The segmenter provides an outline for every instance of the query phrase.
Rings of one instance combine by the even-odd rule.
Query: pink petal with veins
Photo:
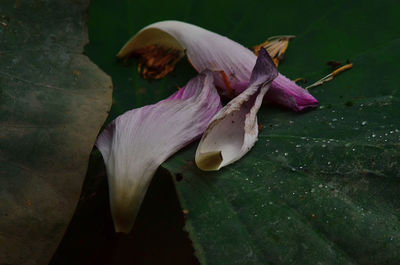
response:
[[[220,99],[213,82],[213,76],[211,72],[207,71],[193,79],[184,87],[170,97],[155,104],[129,111],[116,118],[113,122],[104,129],[97,139],[96,145],[102,154],[106,167],[109,186],[111,209],[116,232],[129,232],[131,229],[149,184],[157,168],[169,157],[177,151],[197,138],[203,133],[211,119],[221,107]]]

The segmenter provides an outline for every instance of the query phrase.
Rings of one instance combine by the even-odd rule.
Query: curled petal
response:
[[[221,107],[219,96],[214,86],[212,72],[204,72],[192,80],[184,87],[170,97],[153,105],[146,106],[126,112],[113,121],[99,136],[96,144],[102,154],[106,166],[109,185],[110,201],[115,230],[119,232],[129,232],[133,226],[136,216],[152,177],[159,165],[174,153],[201,135],[214,115]]]
[[[251,72],[256,62],[257,57],[248,49],[240,44],[220,35],[197,26],[182,22],[176,21],[162,21],[150,25],[141,30],[126,43],[117,56],[121,58],[133,55],[140,58],[140,68],[145,78],[160,78],[164,76],[174,69],[174,65],[186,54],[188,59],[195,69],[199,72],[209,69],[214,72],[215,85],[220,88],[224,89],[223,94],[230,97],[240,94],[244,89],[248,87]],[[296,111],[309,107],[315,107],[317,100],[313,97],[304,89],[280,74],[277,79],[271,83],[270,91],[266,94],[266,98],[270,101],[290,108]]]
[[[304,109],[317,107],[319,103],[307,90],[300,87],[293,81],[289,79],[283,75],[279,73],[278,75],[272,82],[269,89],[264,98],[264,102],[281,105],[289,108],[297,112],[304,110]],[[243,82],[238,84],[236,88],[237,91],[243,91],[248,87],[248,82]]]
[[[220,110],[210,123],[202,137],[196,152],[196,163],[199,168],[206,171],[217,170],[238,160],[250,150],[257,140],[258,133],[257,114],[265,94],[268,90],[269,86],[272,81],[278,74],[273,62],[263,47],[259,52],[259,56],[251,76],[249,87],[242,93],[229,102],[225,107]]]
[[[215,73],[215,81],[218,87],[225,87],[223,73],[225,73],[228,82],[233,86],[238,82],[244,80],[248,82],[257,57],[250,50],[239,44],[223,36],[191,24],[177,21],[162,21],[150,25],[144,28],[128,41],[120,51],[116,57],[122,58],[131,55],[137,55],[142,59],[146,59],[141,63],[146,64],[148,69],[157,70],[152,67],[156,61],[169,61],[164,58],[174,53],[178,59],[186,54],[193,67],[199,72],[209,69]],[[158,54],[153,53],[154,56],[150,61],[148,53],[142,54],[145,49],[160,50],[165,52]],[[171,71],[170,64],[166,64],[164,69],[159,68],[163,75]]]

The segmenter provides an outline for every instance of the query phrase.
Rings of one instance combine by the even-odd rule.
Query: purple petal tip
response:
[[[288,107],[293,110],[297,112],[304,110],[304,109],[317,107],[319,103],[309,92],[281,74],[279,74],[273,81],[268,92],[265,97],[267,101],[275,103]]]

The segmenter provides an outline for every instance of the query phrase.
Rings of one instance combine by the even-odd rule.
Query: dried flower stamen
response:
[[[301,82],[305,83],[308,81],[304,78],[300,77],[293,80],[295,83],[302,81]]]
[[[170,49],[166,49],[162,47],[158,47],[155,45],[151,45],[135,50],[133,56],[139,57],[138,72],[142,74],[143,78],[148,79],[158,79],[162,78],[172,71],[175,67],[176,63],[183,57],[181,51]]]
[[[222,79],[224,83],[227,93],[228,96],[233,97],[234,93],[234,91],[227,75],[225,72],[226,71],[219,71],[222,77]]]
[[[327,75],[321,79],[317,81],[311,85],[305,88],[306,89],[307,89],[321,85],[331,80],[340,73],[344,71],[352,68],[353,66],[352,62],[347,64],[335,70],[331,73]]]
[[[279,61],[283,58],[283,56],[287,49],[289,42],[290,38],[291,39],[296,37],[292,35],[284,35],[280,36],[274,36],[269,38],[263,43],[259,45],[253,47],[254,54],[258,56],[258,53],[261,47],[265,48],[273,60],[274,64],[277,66],[279,65]]]

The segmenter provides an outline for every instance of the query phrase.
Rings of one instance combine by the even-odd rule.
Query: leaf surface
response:
[[[106,117],[111,104],[111,79],[95,65],[82,53],[84,45],[88,42],[86,27],[86,11],[89,1],[14,1],[4,0],[0,7],[0,85],[1,89],[0,122],[1,126],[0,135],[0,244],[0,264],[47,264],[56,248],[72,216],[78,200],[87,167],[89,156],[98,132]]]

